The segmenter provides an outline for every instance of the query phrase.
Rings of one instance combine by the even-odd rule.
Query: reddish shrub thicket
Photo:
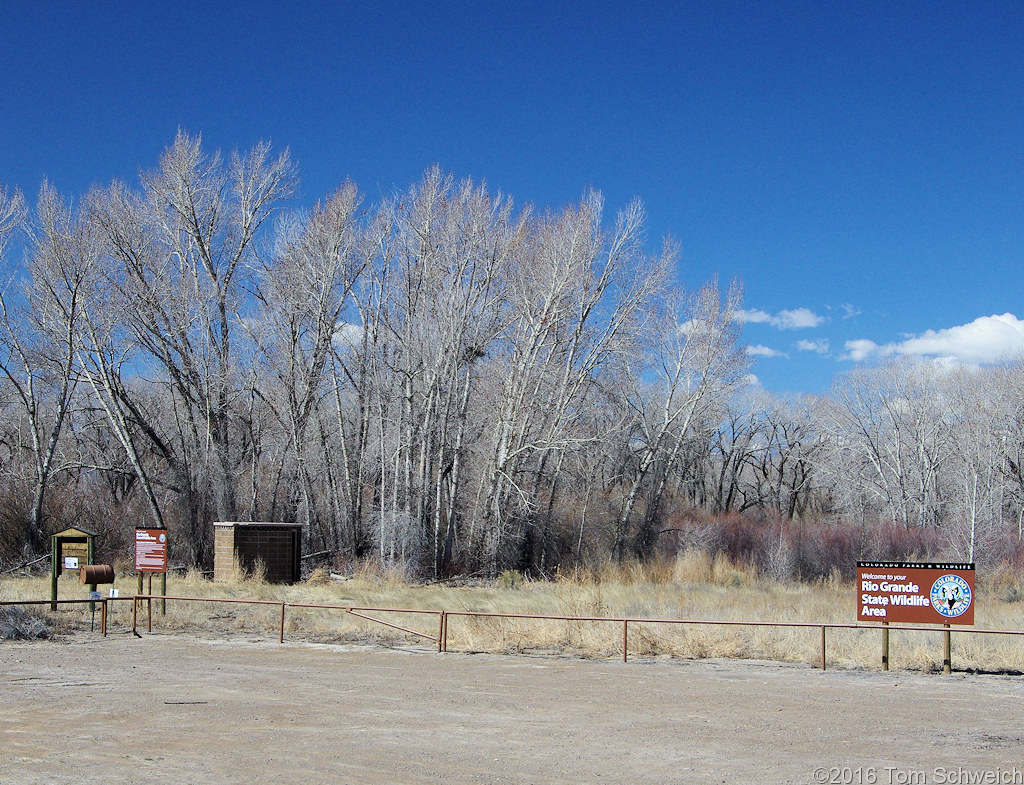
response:
[[[661,545],[663,555],[670,557],[688,548],[699,548],[714,555],[723,554],[736,563],[753,565],[763,575],[781,580],[820,580],[836,573],[846,580],[853,578],[857,561],[933,561],[962,560],[948,534],[939,528],[906,528],[890,523],[855,525],[839,521],[823,522],[797,522],[748,518],[739,514],[704,520],[691,518],[677,520],[672,528],[672,537],[663,538]],[[978,561],[992,569],[1000,568],[1019,569],[1024,562],[1024,548],[1016,532],[1008,529],[978,556]]]

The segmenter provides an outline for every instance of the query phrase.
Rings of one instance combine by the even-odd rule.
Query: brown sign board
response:
[[[135,571],[165,573],[167,569],[168,546],[167,533],[166,529],[148,529],[136,528],[135,533]]]
[[[876,621],[911,624],[974,625],[974,563],[862,562],[858,562],[856,583],[858,607],[858,621]]]
[[[77,542],[63,541],[60,549],[61,557],[61,564],[58,566],[61,572],[68,571],[73,572],[77,575],[78,570],[81,566],[89,563],[89,551],[87,542]]]

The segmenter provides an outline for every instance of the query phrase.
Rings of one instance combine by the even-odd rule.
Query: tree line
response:
[[[647,558],[690,541],[716,516],[743,515],[752,521],[869,526],[882,521],[940,532],[943,554],[963,558],[1004,557],[1024,523],[1024,422],[1020,363],[968,372],[906,362],[854,371],[840,378],[829,397],[782,399],[750,386],[743,344],[741,287],[711,281],[691,290],[679,280],[675,245],[650,254],[639,201],[608,220],[599,192],[560,210],[539,211],[433,167],[413,186],[370,206],[350,182],[305,211],[292,208],[298,173],[290,157],[263,144],[229,156],[204,150],[200,139],[181,132],[136,187],[114,182],[72,202],[45,182],[32,208],[18,191],[0,189],[0,248],[10,279],[0,298],[0,476],[0,558],[9,564],[45,551],[47,534],[71,524],[98,531],[108,552],[127,552],[135,525],[170,528],[175,561],[210,564],[213,520],[302,521],[306,550],[344,563],[373,557],[430,577],[520,569],[547,576],[558,566],[596,559]]]

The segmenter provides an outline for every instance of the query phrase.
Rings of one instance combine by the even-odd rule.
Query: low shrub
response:
[[[0,640],[34,640],[51,638],[53,631],[47,618],[40,612],[32,609],[19,606],[5,606],[0,609]]]

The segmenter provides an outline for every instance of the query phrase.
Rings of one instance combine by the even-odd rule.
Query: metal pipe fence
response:
[[[47,606],[62,605],[90,604],[90,610],[94,610],[96,604],[100,604],[101,616],[101,633],[102,637],[107,637],[108,607],[108,602],[133,599],[130,597],[103,597],[99,599],[20,600],[0,601],[0,607],[30,605],[43,605]]]
[[[984,629],[969,627],[956,628],[919,625],[872,624],[825,622],[803,622],[653,618],[649,617],[615,617],[536,614],[459,610],[362,606],[233,598],[197,597],[175,595],[138,594],[128,597],[94,600],[74,599],[57,601],[64,604],[99,603],[102,607],[101,627],[103,636],[107,635],[107,603],[120,600],[132,600],[132,632],[137,635],[139,604],[145,602],[147,610],[147,631],[152,632],[152,600],[270,606],[279,607],[278,641],[284,643],[287,608],[336,610],[434,643],[440,653],[449,652],[449,618],[513,619],[621,625],[621,649],[623,662],[629,662],[629,627],[644,625],[675,625],[814,629],[820,632],[820,669],[825,670],[827,666],[827,630],[877,630],[886,635],[893,631],[939,632],[944,634],[944,671],[950,671],[949,636],[953,631],[959,634],[1024,636],[1024,630]],[[437,633],[433,634],[379,618],[380,614],[391,613],[437,617]],[[49,605],[51,600],[0,601],[0,606],[19,605]],[[883,665],[887,665],[888,652],[886,645],[883,654]]]

